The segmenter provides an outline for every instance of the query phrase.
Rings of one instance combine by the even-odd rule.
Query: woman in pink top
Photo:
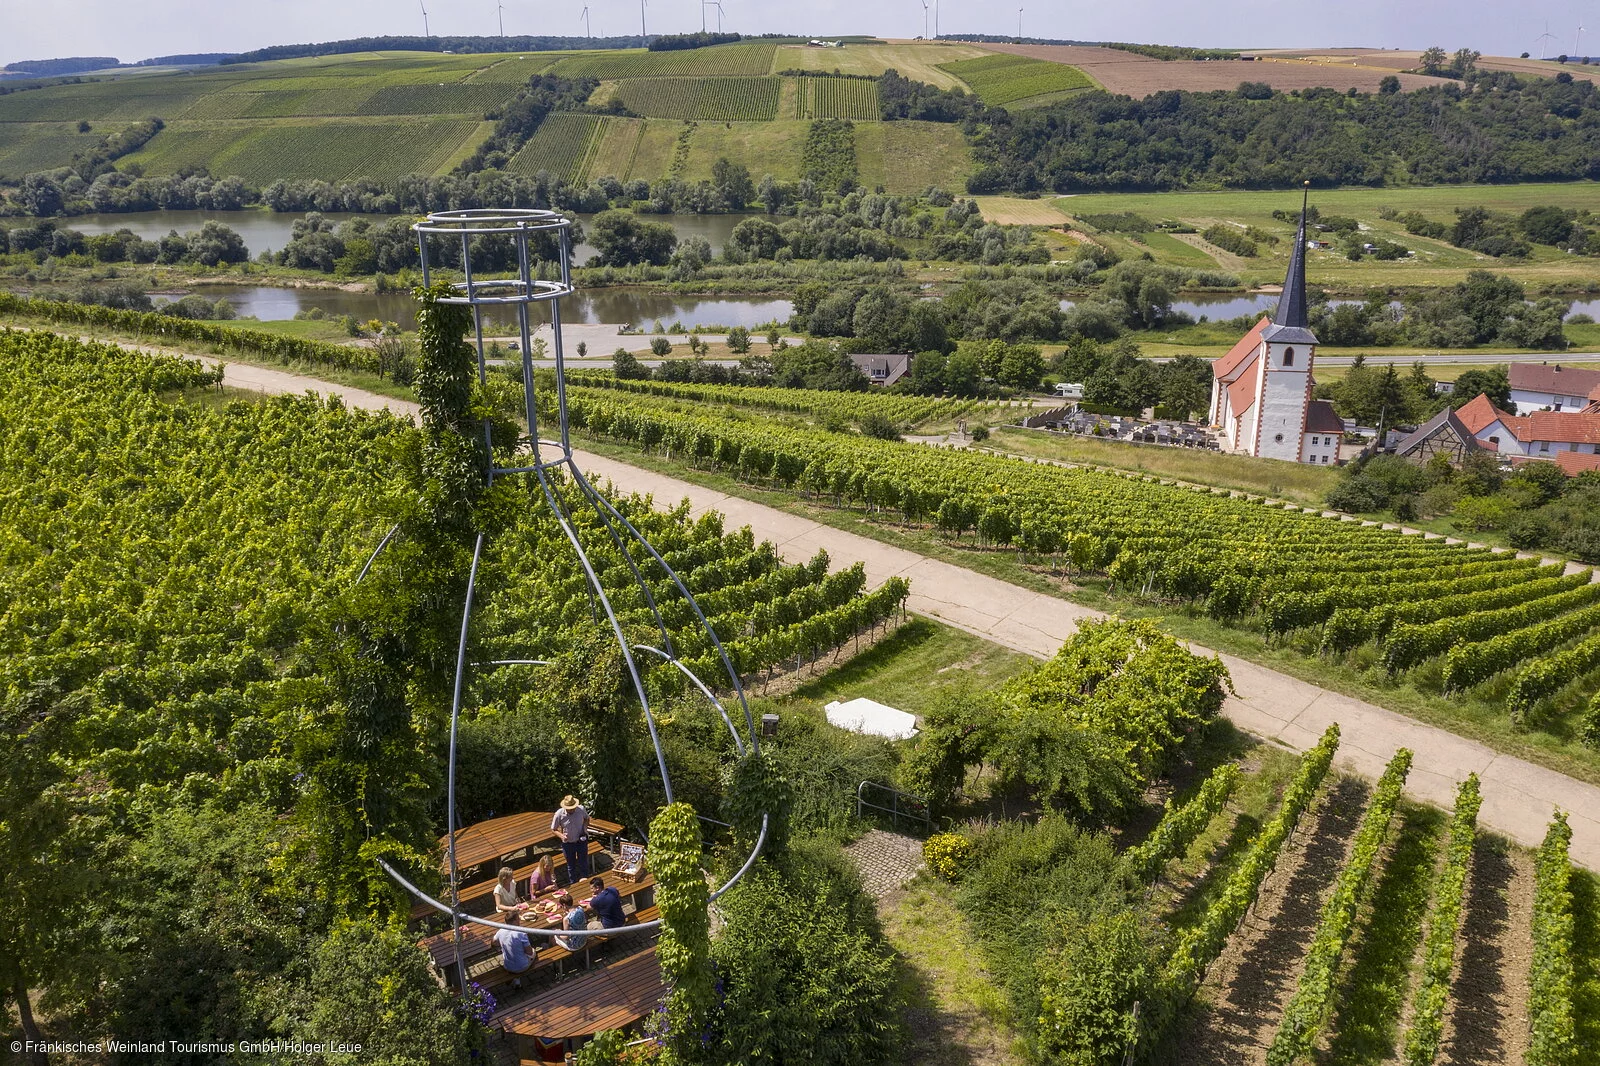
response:
[[[529,885],[529,897],[533,898],[555,887],[556,883],[552,857],[548,854],[543,856],[530,876]]]

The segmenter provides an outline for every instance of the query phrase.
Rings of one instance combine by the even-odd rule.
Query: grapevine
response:
[[[1470,774],[1458,789],[1450,831],[1445,865],[1438,882],[1422,959],[1422,974],[1411,1025],[1406,1037],[1404,1056],[1405,1066],[1431,1066],[1437,1057],[1443,1037],[1443,1016],[1449,995],[1451,978],[1462,917],[1466,883],[1475,839],[1476,821],[1481,799],[1477,774]]]

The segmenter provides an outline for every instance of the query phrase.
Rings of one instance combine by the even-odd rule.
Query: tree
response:
[[[1001,363],[997,379],[1002,384],[1015,389],[1026,390],[1037,388],[1043,373],[1044,365],[1039,349],[1035,346],[1023,345],[1008,346]]]
[[[751,343],[749,330],[741,326],[735,326],[730,329],[726,338],[726,342],[730,351],[736,354],[744,354],[749,352]]]
[[[1475,68],[1477,61],[1480,57],[1480,53],[1472,49],[1463,47],[1453,54],[1449,71],[1455,77],[1463,77]]]
[[[727,158],[721,157],[712,166],[712,184],[731,210],[743,210],[748,203],[755,198],[756,191],[748,169],[742,164],[730,162]]]
[[[1397,75],[1387,75],[1380,79],[1379,88],[1380,95],[1389,95],[1397,93],[1401,90],[1401,83]]]
[[[677,245],[676,235],[669,225],[642,220],[630,210],[608,210],[597,215],[592,224],[589,238],[599,254],[600,266],[625,266],[643,263],[665,266]]]
[[[1484,368],[1472,368],[1463,372],[1456,380],[1450,399],[1451,407],[1459,408],[1481,394],[1486,396],[1495,407],[1502,410],[1509,410],[1512,404],[1507,369],[1504,365]]]
[[[632,352],[625,348],[619,347],[613,352],[612,363],[613,375],[620,380],[638,380],[650,378],[650,370],[642,364]]]
[[[1429,74],[1437,74],[1441,73],[1448,58],[1447,54],[1441,46],[1432,46],[1421,53],[1419,61],[1423,71]]]

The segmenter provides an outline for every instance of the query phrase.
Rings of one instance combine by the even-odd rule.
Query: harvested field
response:
[[[1416,68],[1420,65],[1420,51],[1353,49],[1326,49],[1317,51],[1275,50],[1258,54],[1323,64],[1364,67],[1392,72]],[[1571,62],[1560,64],[1552,60],[1498,56],[1481,56],[1476,65],[1488,70],[1507,71],[1534,77],[1553,77],[1562,70],[1575,77],[1600,82],[1600,66]]]
[[[1027,199],[1003,196],[976,196],[982,218],[986,221],[1006,225],[1030,225],[1054,227],[1064,226],[1067,220],[1064,214],[1053,205],[1053,198]]]
[[[1282,91],[1318,87],[1375,92],[1382,78],[1394,71],[1376,67],[1357,67],[1310,62],[1282,56],[1259,61],[1163,61],[1119,50],[1092,46],[1066,46],[985,44],[991,50],[1076,66],[1111,93],[1140,97],[1161,91],[1179,89],[1196,91],[1233,90],[1243,81],[1265,82]],[[1409,74],[1398,75],[1405,90],[1443,83],[1444,79]]]

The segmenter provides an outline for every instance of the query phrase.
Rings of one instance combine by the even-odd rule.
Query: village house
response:
[[[1517,415],[1527,415],[1543,409],[1559,412],[1581,409],[1589,405],[1600,387],[1600,371],[1548,363],[1514,362],[1507,367],[1512,401]]]

